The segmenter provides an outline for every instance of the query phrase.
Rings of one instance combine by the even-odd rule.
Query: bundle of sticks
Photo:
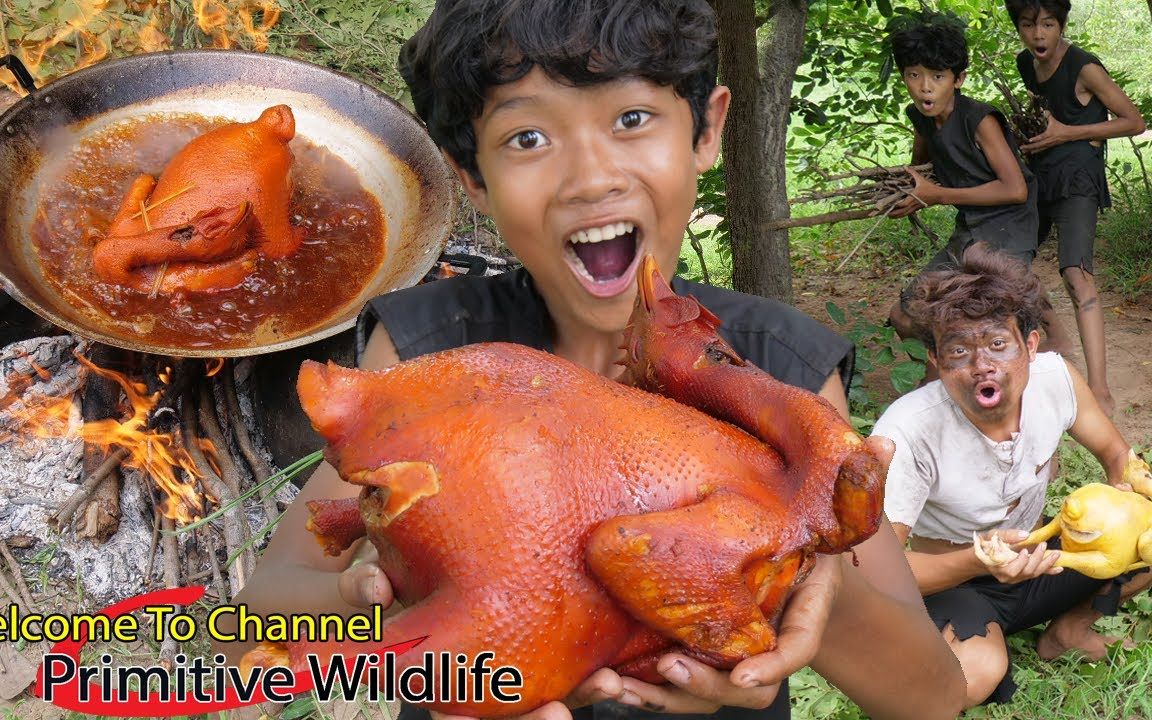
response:
[[[1046,112],[1048,108],[1047,100],[1027,90],[1028,99],[1027,106],[1022,105],[1011,93],[1008,87],[996,82],[997,87],[1004,95],[1012,111],[1007,117],[1009,128],[1018,146],[1022,146],[1028,143],[1030,139],[1039,135],[1047,129],[1048,119]]]
[[[930,181],[934,180],[931,163],[915,166],[869,167],[834,175],[822,175],[826,184],[855,178],[858,182],[834,189],[815,191],[790,199],[790,205],[833,199],[844,208],[819,215],[781,219],[772,223],[773,229],[813,226],[888,214],[897,203],[911,196],[915,182],[908,170],[914,170]]]
[[[1027,90],[1027,100],[1022,103],[1012,91],[1007,79],[992,60],[982,52],[981,56],[985,64],[991,71],[994,77],[992,82],[1005,99],[1009,109],[1005,116],[1010,130],[1018,146],[1026,145],[1031,139],[1047,130],[1048,120],[1047,112],[1049,108],[1046,99]]]

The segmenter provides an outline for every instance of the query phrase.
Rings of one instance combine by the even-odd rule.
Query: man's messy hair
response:
[[[889,24],[888,40],[896,66],[901,72],[908,67],[918,65],[935,70],[951,70],[957,77],[969,66],[969,53],[965,36],[966,22],[953,13],[941,13],[929,11],[912,15],[900,15]]]
[[[932,351],[936,351],[935,336],[954,322],[980,320],[1002,321],[1014,316],[1023,337],[1039,328],[1042,315],[1050,306],[1039,279],[1023,261],[995,250],[981,242],[970,246],[966,252],[960,266],[924,273],[913,284],[907,310],[915,325],[917,334]]]
[[[537,66],[555,80],[575,86],[586,86],[628,77],[641,77],[663,86],[670,86],[690,104],[694,122],[693,144],[705,128],[707,101],[717,81],[718,49],[714,12],[704,0],[445,0],[439,0],[426,24],[401,48],[399,70],[410,88],[416,113],[424,120],[433,139],[464,169],[480,182],[472,121],[482,114],[486,92],[492,87],[520,79]]]
[[[1045,10],[1055,18],[1062,29],[1066,27],[1067,20],[1071,7],[1070,0],[1006,0],[1005,5],[1008,13],[1015,27],[1019,28],[1021,20],[1035,22],[1041,10]]]

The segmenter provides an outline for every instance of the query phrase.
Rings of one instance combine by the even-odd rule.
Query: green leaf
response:
[[[928,358],[927,348],[921,340],[914,338],[910,338],[901,341],[901,348],[912,358],[919,361],[926,362]]]
[[[914,361],[905,361],[894,366],[889,374],[892,385],[896,391],[902,394],[909,392],[915,388],[925,375],[925,367],[922,363]]]
[[[161,531],[167,534],[179,535],[196,529],[237,508],[245,500],[259,493],[270,495],[277,492],[297,475],[323,459],[323,450],[318,450],[299,459],[262,482],[257,484],[235,499],[223,505],[213,512],[200,519],[171,531]]]
[[[299,720],[310,716],[318,709],[315,701],[313,697],[309,695],[293,700],[279,716],[279,720]]]
[[[1111,669],[1110,664],[1101,662],[1096,664],[1087,681],[1094,685],[1100,685],[1108,676]],[[1122,643],[1116,643],[1114,647],[1117,648],[1122,647]]]
[[[894,58],[890,55],[885,58],[884,64],[882,64],[878,79],[881,84],[886,84],[889,80],[892,74],[894,67]]]
[[[844,311],[832,301],[828,301],[826,304],[826,310],[830,318],[838,325],[844,325],[847,321]]]
[[[52,32],[53,27],[49,25],[43,25],[28,33],[23,36],[23,41],[28,43],[41,42],[47,39]]]

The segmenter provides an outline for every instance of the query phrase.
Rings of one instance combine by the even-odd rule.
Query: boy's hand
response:
[[[621,677],[610,669],[601,669],[590,676],[563,701],[552,701],[528,713],[507,720],[571,720],[572,716],[570,708],[576,708],[606,700],[625,701],[626,691]],[[467,716],[449,715],[431,711],[432,720],[477,720]]]
[[[1152,470],[1147,462],[1137,455],[1134,450],[1130,449],[1120,485],[1127,485],[1129,489],[1152,499]]]
[[[391,585],[387,577],[378,564],[378,557],[375,547],[370,543],[364,543],[365,550],[358,554],[352,565],[342,572],[338,579],[338,589],[343,600],[354,607],[369,608],[375,603],[387,607],[393,602],[394,597]]]
[[[1007,584],[1015,584],[1047,574],[1059,574],[1063,569],[1055,564],[1060,556],[1060,551],[1047,549],[1046,543],[1041,542],[1030,551],[1026,548],[1017,551],[1008,547],[1009,544],[1019,543],[1029,535],[1017,529],[1007,531],[994,531],[982,537],[976,537],[973,546],[974,554],[987,571],[1000,582]]]
[[[678,653],[670,653],[660,658],[656,669],[669,680],[670,685],[654,685],[620,675],[607,668],[595,671],[562,702],[554,701],[522,716],[526,720],[571,720],[569,709],[607,700],[659,712],[678,713],[710,713],[724,705],[761,709],[771,704],[778,693],[780,682],[796,671],[808,665],[816,655],[841,578],[839,558],[819,555],[812,573],[790,596],[781,619],[776,650],[745,659],[730,671],[717,670]],[[364,607],[376,602],[388,606],[393,600],[392,590],[386,576],[377,564],[375,553],[369,553],[363,560],[342,573],[339,582],[341,594],[348,604]],[[472,720],[467,718],[431,713],[436,720]]]
[[[745,659],[730,671],[717,670],[677,653],[667,654],[658,661],[657,670],[669,680],[670,685],[651,685],[632,678],[622,678],[626,696],[618,701],[655,711],[673,713],[711,713],[723,705],[760,709],[770,706],[778,693],[780,682],[812,661],[817,653],[833,602],[842,580],[839,557],[818,556],[815,568],[789,599],[781,618],[778,645],[775,650]]]
[[[901,218],[912,214],[924,208],[940,204],[937,192],[940,186],[932,182],[910,167],[906,167],[906,171],[912,178],[914,182],[913,188],[907,192],[909,196],[896,204],[889,214],[890,218]]]
[[[1039,135],[1029,139],[1029,142],[1020,148],[1021,152],[1028,154],[1035,153],[1076,139],[1074,128],[1059,121],[1049,112],[1045,111],[1048,123],[1045,131]]]

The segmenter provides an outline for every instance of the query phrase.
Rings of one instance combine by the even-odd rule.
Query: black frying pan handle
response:
[[[0,59],[0,67],[7,67],[16,78],[19,83],[27,92],[32,93],[37,89],[34,79],[21,61],[15,55],[9,54]]]
[[[480,256],[468,254],[453,254],[443,253],[438,260],[458,266],[466,266],[468,269],[466,275],[479,276],[484,275],[488,268],[488,263],[486,259]]]

